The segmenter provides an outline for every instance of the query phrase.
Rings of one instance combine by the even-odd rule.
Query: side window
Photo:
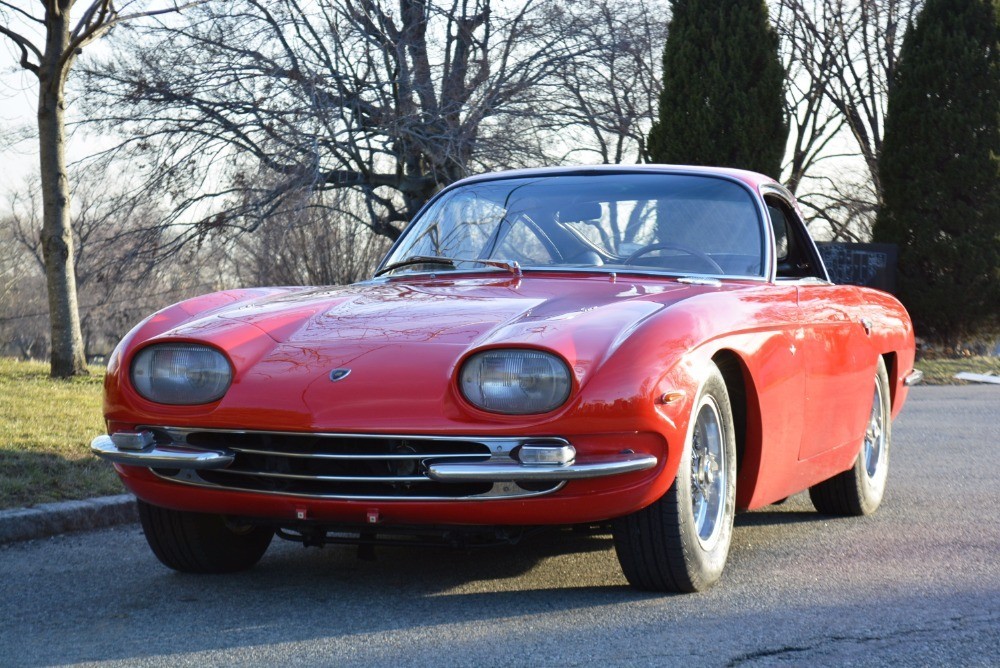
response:
[[[821,266],[805,231],[797,216],[784,201],[776,197],[766,197],[766,203],[775,239],[776,275],[777,279],[796,279],[812,277],[825,279]]]
[[[779,208],[769,203],[768,210],[775,239],[775,252],[776,258],[779,263],[787,261],[788,257],[788,222],[783,211]]]

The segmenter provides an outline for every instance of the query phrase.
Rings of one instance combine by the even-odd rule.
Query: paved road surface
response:
[[[465,552],[430,549],[382,549],[376,562],[357,561],[352,547],[305,548],[277,541],[256,570],[224,578],[181,576],[159,566],[135,526],[0,547],[0,665],[83,663],[145,665],[257,664],[262,665],[663,665],[695,662],[699,665],[1000,665],[1000,387],[917,387],[895,428],[889,491],[880,511],[871,518],[833,519],[816,516],[804,494],[779,506],[739,516],[729,565],[721,584],[702,595],[660,596],[631,591],[620,574],[609,538],[561,532],[512,548]]]

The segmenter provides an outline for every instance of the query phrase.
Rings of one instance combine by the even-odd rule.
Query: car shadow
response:
[[[804,524],[827,521],[837,518],[826,515],[822,515],[813,510],[761,510],[752,512],[741,513],[736,516],[734,523],[735,527],[759,527]]]
[[[375,548],[375,561],[360,559],[356,546],[332,545],[317,550],[277,539],[255,569],[223,576],[187,575],[165,569],[148,550],[137,526],[102,532],[103,543],[78,552],[74,568],[88,573],[88,588],[80,590],[76,576],[54,565],[32,573],[24,585],[62,602],[58,618],[26,611],[16,626],[36,638],[58,634],[75,647],[74,661],[168,659],[183,654],[236,650],[260,646],[319,642],[348,646],[369,635],[419,634],[421,630],[462,625],[485,628],[528,620],[539,623],[555,614],[594,616],[669,603],[669,616],[699,615],[705,602],[732,595],[732,583],[695,596],[642,592],[628,587],[618,564],[610,534],[603,526],[589,533],[557,528],[510,545],[471,549],[403,546]],[[805,504],[792,505],[739,515],[727,578],[738,581],[743,573],[765,573],[775,550],[761,550],[762,545],[808,543],[821,528]],[[39,662],[58,662],[41,645]],[[173,620],[183,620],[183,631],[173,628]],[[183,650],[177,644],[178,634],[183,634]],[[150,625],[147,620],[172,620]]]

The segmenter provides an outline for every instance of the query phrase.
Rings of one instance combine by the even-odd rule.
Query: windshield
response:
[[[401,262],[391,273],[461,270],[485,267],[476,260],[516,262],[525,269],[585,269],[597,267],[613,271],[657,271],[690,275],[758,277],[763,275],[763,237],[758,211],[751,195],[743,186],[725,179],[694,175],[630,173],[626,174],[574,175],[503,179],[468,184],[448,191],[412,223],[383,265],[386,269]],[[433,258],[449,259],[451,263],[431,262]]]

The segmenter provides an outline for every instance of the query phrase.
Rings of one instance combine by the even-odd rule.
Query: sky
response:
[[[37,179],[38,169],[36,121],[35,109],[37,104],[37,79],[19,66],[20,52],[7,37],[0,36],[0,199],[10,193],[12,189],[22,188],[28,179]],[[67,154],[68,160],[80,159],[92,153],[101,142],[78,132],[69,137]],[[0,21],[8,20],[15,31],[24,31],[26,21],[18,21],[12,16],[5,17],[0,13]],[[87,47],[88,54],[102,50],[101,40]],[[70,105],[68,116],[69,121],[73,119],[73,109]],[[36,35],[33,42],[39,45],[41,38]]]
[[[13,185],[21,182],[32,173],[37,173],[37,152],[32,140],[16,142],[16,138],[26,131],[31,131],[37,94],[32,81],[33,77],[14,70],[10,65],[12,61],[0,50],[3,66],[0,70],[0,190],[6,191]]]
[[[0,202],[14,191],[23,189],[32,182],[37,180],[39,172],[35,107],[37,103],[37,83],[33,75],[0,66]],[[87,157],[106,145],[109,140],[77,131],[68,130],[67,157],[70,162]],[[71,105],[68,116],[69,120],[73,118]],[[10,60],[3,60],[6,65]]]

